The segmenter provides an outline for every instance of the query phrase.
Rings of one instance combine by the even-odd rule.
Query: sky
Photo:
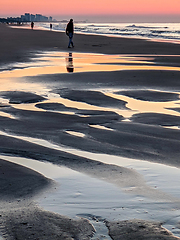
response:
[[[169,21],[175,21],[180,20],[180,0],[76,0],[72,1],[62,0],[52,0],[48,1],[40,0],[33,0],[29,1],[21,0],[1,0],[0,17],[15,16],[19,16],[26,12],[34,14],[39,13],[43,15],[56,17],[58,21],[63,18],[70,17],[75,18],[76,16],[80,19],[106,19],[111,19],[128,20],[133,20],[135,19],[144,21],[145,19],[150,20],[156,19]]]

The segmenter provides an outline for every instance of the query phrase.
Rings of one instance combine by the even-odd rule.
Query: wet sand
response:
[[[2,64],[7,62],[24,61],[32,54],[42,50],[53,50],[66,51],[68,41],[67,36],[63,33],[51,31],[46,31],[26,29],[10,29],[5,26],[2,23],[0,29],[1,38],[1,42],[0,61]],[[74,38],[75,46],[74,51],[80,52],[93,53],[116,54],[143,54],[158,55],[162,54],[169,55],[179,55],[180,53],[179,45],[177,44],[161,42],[162,43],[157,42],[147,41],[138,39],[122,38],[113,38],[102,36],[75,34]],[[175,57],[170,61],[174,63],[179,63],[179,58]],[[167,57],[162,61],[169,62],[168,57]]]
[[[44,69],[38,73],[38,68],[27,66],[33,54],[45,52],[52,58],[51,52],[67,51],[67,38],[64,33],[25,29],[12,29],[0,24],[0,30],[2,38],[0,56],[1,69],[6,70],[0,73],[1,88],[0,95],[1,102],[0,109],[0,151],[2,160],[0,161],[1,181],[0,222],[2,236],[6,239],[91,239],[96,231],[86,216],[75,219],[42,209],[36,201],[38,196],[44,194],[55,186],[55,182],[41,174],[20,165],[3,160],[3,154],[17,157],[50,162],[59,166],[63,166],[92,178],[97,179],[122,189],[128,189],[133,197],[141,196],[155,202],[169,202],[173,204],[179,209],[179,198],[147,184],[142,175],[134,169],[112,164],[110,159],[113,155],[171,166],[179,168],[180,164],[180,151],[179,120],[180,116],[178,110],[180,86],[179,57],[180,49],[178,44],[154,42],[142,40],[84,35],[74,35],[75,48],[68,59],[74,57],[74,73],[65,73],[67,63],[63,59],[65,71],[61,72],[61,66],[59,66],[59,73],[46,69],[50,64],[49,60],[42,59]],[[143,239],[178,239],[160,225],[164,222],[153,221],[144,219],[128,219],[124,221],[125,216],[121,217],[116,221],[103,218],[103,222],[109,230],[109,236],[113,239]],[[96,65],[97,71],[88,71],[86,66],[82,65],[77,61],[84,58],[76,55],[75,51],[82,52],[112,54],[131,54],[132,62],[127,62],[124,55],[124,62],[112,61],[110,56],[103,62],[103,56]],[[106,154],[109,158],[109,163],[68,152],[68,148],[99,154]],[[147,108],[137,110],[131,105],[130,100],[140,104],[145,101]],[[163,102],[162,112],[153,107],[151,111],[147,106],[154,103],[160,107]],[[40,66],[39,55],[35,55],[34,66]],[[17,73],[17,62],[27,62],[27,65],[21,66]],[[22,72],[27,69],[36,70],[35,72]],[[98,71],[98,67],[105,66],[105,70]],[[141,54],[141,61],[134,56]],[[54,66],[59,60],[59,54],[56,59]],[[53,144],[60,147],[54,148],[49,144]],[[176,226],[177,230],[179,223],[177,219]],[[171,129],[166,127],[175,127],[178,129]],[[11,84],[3,85],[5,81]],[[76,73],[76,59],[78,64]],[[90,62],[86,64],[91,67]]]

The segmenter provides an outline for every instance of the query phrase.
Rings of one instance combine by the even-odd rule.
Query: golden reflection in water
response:
[[[45,52],[47,53],[37,55],[37,58],[32,62],[24,64],[18,64],[16,65],[22,69],[14,69],[10,71],[4,71],[0,72],[0,87],[1,91],[25,91],[34,92],[41,95],[49,93],[49,89],[44,85],[38,82],[36,83],[31,83],[20,77],[29,76],[34,76],[44,74],[51,74],[72,72],[114,71],[119,70],[172,70],[179,71],[180,67],[160,66],[153,64],[154,57],[150,56],[144,56],[114,55],[92,54],[69,52],[70,53],[60,52]],[[180,113],[165,108],[170,108],[177,107],[176,103],[180,104],[180,101],[166,102],[153,102],[143,101],[120,95],[119,95],[110,92],[105,95],[128,102],[126,106],[131,110],[124,110],[112,108],[98,107],[85,103],[73,101],[59,97],[47,97],[50,99],[43,102],[52,102],[61,103],[68,107],[83,109],[112,111],[112,110],[128,119],[135,113],[144,112],[155,112],[180,116]],[[35,104],[23,104],[15,105],[14,103],[13,107],[21,109],[37,111],[47,111],[36,107]],[[76,114],[73,112],[62,112],[66,114]]]
[[[95,125],[89,124],[90,127],[93,127],[99,129],[105,130],[114,131],[114,129],[108,128],[104,126],[93,124]]]
[[[28,76],[35,76],[45,74],[50,74],[67,73],[67,71],[76,72],[88,72],[107,71],[130,70],[166,70],[179,71],[180,69],[179,67],[163,66],[158,66],[152,63],[153,57],[141,57],[118,55],[89,54],[81,53],[73,53],[73,57],[71,53],[54,53],[50,53],[42,54],[37,58],[35,59],[35,63],[31,63],[23,64],[21,69],[16,69],[9,71],[4,71],[0,72],[0,82],[3,78],[3,82],[11,78],[18,78]]]
[[[177,126],[164,126],[162,127],[172,129],[179,130],[180,130],[180,128]]]
[[[73,61],[73,57],[71,52],[70,52],[68,57],[66,59],[66,67],[68,73],[69,71],[69,73],[74,71]]]
[[[0,111],[0,115],[1,117],[5,117],[13,119],[18,119],[16,117],[8,113]],[[1,111],[1,107],[0,109]]]
[[[18,78],[14,77],[13,78],[13,74],[11,75],[12,77],[6,78],[8,76],[4,75],[4,76],[0,74],[0,91],[24,91],[33,92],[41,95],[45,94],[48,90],[44,85],[39,82],[34,82],[32,83],[24,81],[23,82],[21,78]]]
[[[180,113],[166,108],[175,108],[179,105],[176,104],[180,104],[180,100],[173,101],[167,102],[155,102],[145,101],[139,100],[122,95],[119,95],[111,93],[106,93],[106,95],[116,99],[122,100],[127,102],[126,107],[130,108],[133,111],[127,111],[122,115],[127,118],[128,118],[132,116],[132,114],[139,113],[144,113],[148,112],[155,113],[168,114],[178,116],[180,116]]]
[[[115,108],[103,107],[92,105],[82,102],[73,101],[68,99],[66,99],[59,97],[43,101],[43,103],[58,103],[63,104],[67,107],[76,108],[83,110],[90,110],[109,111],[113,111],[120,115],[122,115],[127,121],[134,114],[139,113],[154,112],[158,113],[167,114],[178,116],[180,116],[180,113],[177,112],[166,108],[174,108],[178,106],[177,104],[180,104],[180,100],[173,101],[169,102],[151,102],[134,99],[126,96],[120,95],[115,94],[110,92],[103,93],[110,97],[117,99],[122,100],[127,102],[126,107],[130,109],[123,109]],[[17,109],[33,111],[48,111],[41,108],[37,108],[35,103],[26,103],[24,104],[11,104],[11,106]],[[76,113],[72,111],[59,111],[53,110],[53,112],[61,113],[66,114],[73,115]]]
[[[67,133],[71,135],[84,138],[86,135],[82,133],[73,131],[64,131]]]
[[[43,101],[43,103],[59,103],[64,105],[67,107],[76,108],[82,110],[89,110],[108,111],[113,111],[120,115],[124,116],[126,118],[130,117],[131,115],[135,113],[134,111],[123,109],[123,110],[115,108],[106,107],[102,107],[88,104],[89,103],[73,101],[68,99],[60,98],[62,97],[58,97],[56,98],[52,98],[48,100]],[[45,109],[36,107],[36,103],[23,103],[19,104],[11,104],[11,106],[17,109],[23,110],[34,111],[40,111],[44,112],[48,111]],[[49,111],[65,114],[72,115],[76,114],[76,113],[72,111],[64,111],[52,110],[47,110]],[[87,115],[83,116],[82,114],[81,117],[87,117]]]

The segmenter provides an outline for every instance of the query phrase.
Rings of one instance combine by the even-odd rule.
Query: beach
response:
[[[144,239],[180,239],[180,221],[179,217],[180,205],[179,185],[180,149],[179,121],[180,117],[179,97],[180,89],[180,51],[179,44],[138,39],[95,35],[75,34],[74,39],[75,49],[67,49],[68,39],[64,32],[59,32],[46,30],[18,28],[0,24],[1,43],[0,48],[0,178],[0,239],[73,239],[84,240],[111,239],[115,240]]]

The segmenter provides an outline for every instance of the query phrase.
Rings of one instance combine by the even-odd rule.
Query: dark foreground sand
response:
[[[38,138],[84,150],[99,153],[113,154],[126,157],[142,159],[148,161],[157,162],[178,167],[180,166],[180,139],[179,132],[173,129],[166,129],[161,126],[179,126],[180,117],[156,113],[148,113],[133,115],[130,122],[123,122],[123,117],[112,111],[82,110],[75,108],[69,108],[59,103],[43,103],[44,97],[27,92],[15,91],[0,91],[1,98],[9,99],[9,104],[1,106],[2,111],[15,117],[11,118],[0,116],[0,130],[11,134],[7,136],[0,134],[0,153],[35,159],[40,161],[44,160],[79,171],[91,176],[114,184],[121,187],[134,187],[134,193],[158,200],[174,201],[171,197],[146,185],[140,174],[133,170],[88,159],[45,147],[20,139],[15,138],[12,134],[23,136]],[[46,178],[40,174],[19,165],[0,160],[0,230],[4,238],[9,240],[42,239],[63,239],[88,240],[93,236],[94,230],[93,226],[85,219],[74,220],[63,216],[42,210],[34,202],[35,197],[56,184],[51,180]],[[127,109],[125,101],[113,99],[97,91],[97,81],[99,87],[127,88],[121,94],[149,101],[166,101],[175,100],[179,97],[174,93],[169,94],[163,91],[180,91],[180,73],[176,71],[144,71],[125,71],[89,73],[77,73],[72,75],[62,74],[46,75],[26,78],[31,82],[38,81],[45,84],[50,84],[53,92],[71,100],[110,107],[117,106],[121,109]],[[64,33],[23,29],[10,29],[4,25],[0,25],[1,42],[0,47],[0,63],[2,68],[5,63],[28,61],[29,57],[38,51],[47,50],[67,51],[67,38]],[[180,54],[180,48],[177,44],[153,42],[134,39],[112,38],[97,36],[75,35],[75,51],[120,54],[128,53],[133,54],[153,54],[176,55]],[[113,222],[105,221],[110,237],[115,240],[146,239],[178,239],[165,229],[161,227],[161,223],[150,222],[137,219],[132,220]],[[29,103],[36,103],[37,108],[41,109],[61,111],[74,111],[76,115],[67,115],[62,113],[24,110],[13,107],[12,104]],[[167,57],[162,59],[158,57],[154,60],[168,65],[179,66],[179,57]],[[76,131],[86,134],[87,138],[81,138],[68,134],[66,130]],[[112,131],[92,128],[90,124],[98,124],[114,130]],[[161,91],[160,95],[147,90],[149,88]],[[146,89],[142,91],[138,89]]]

